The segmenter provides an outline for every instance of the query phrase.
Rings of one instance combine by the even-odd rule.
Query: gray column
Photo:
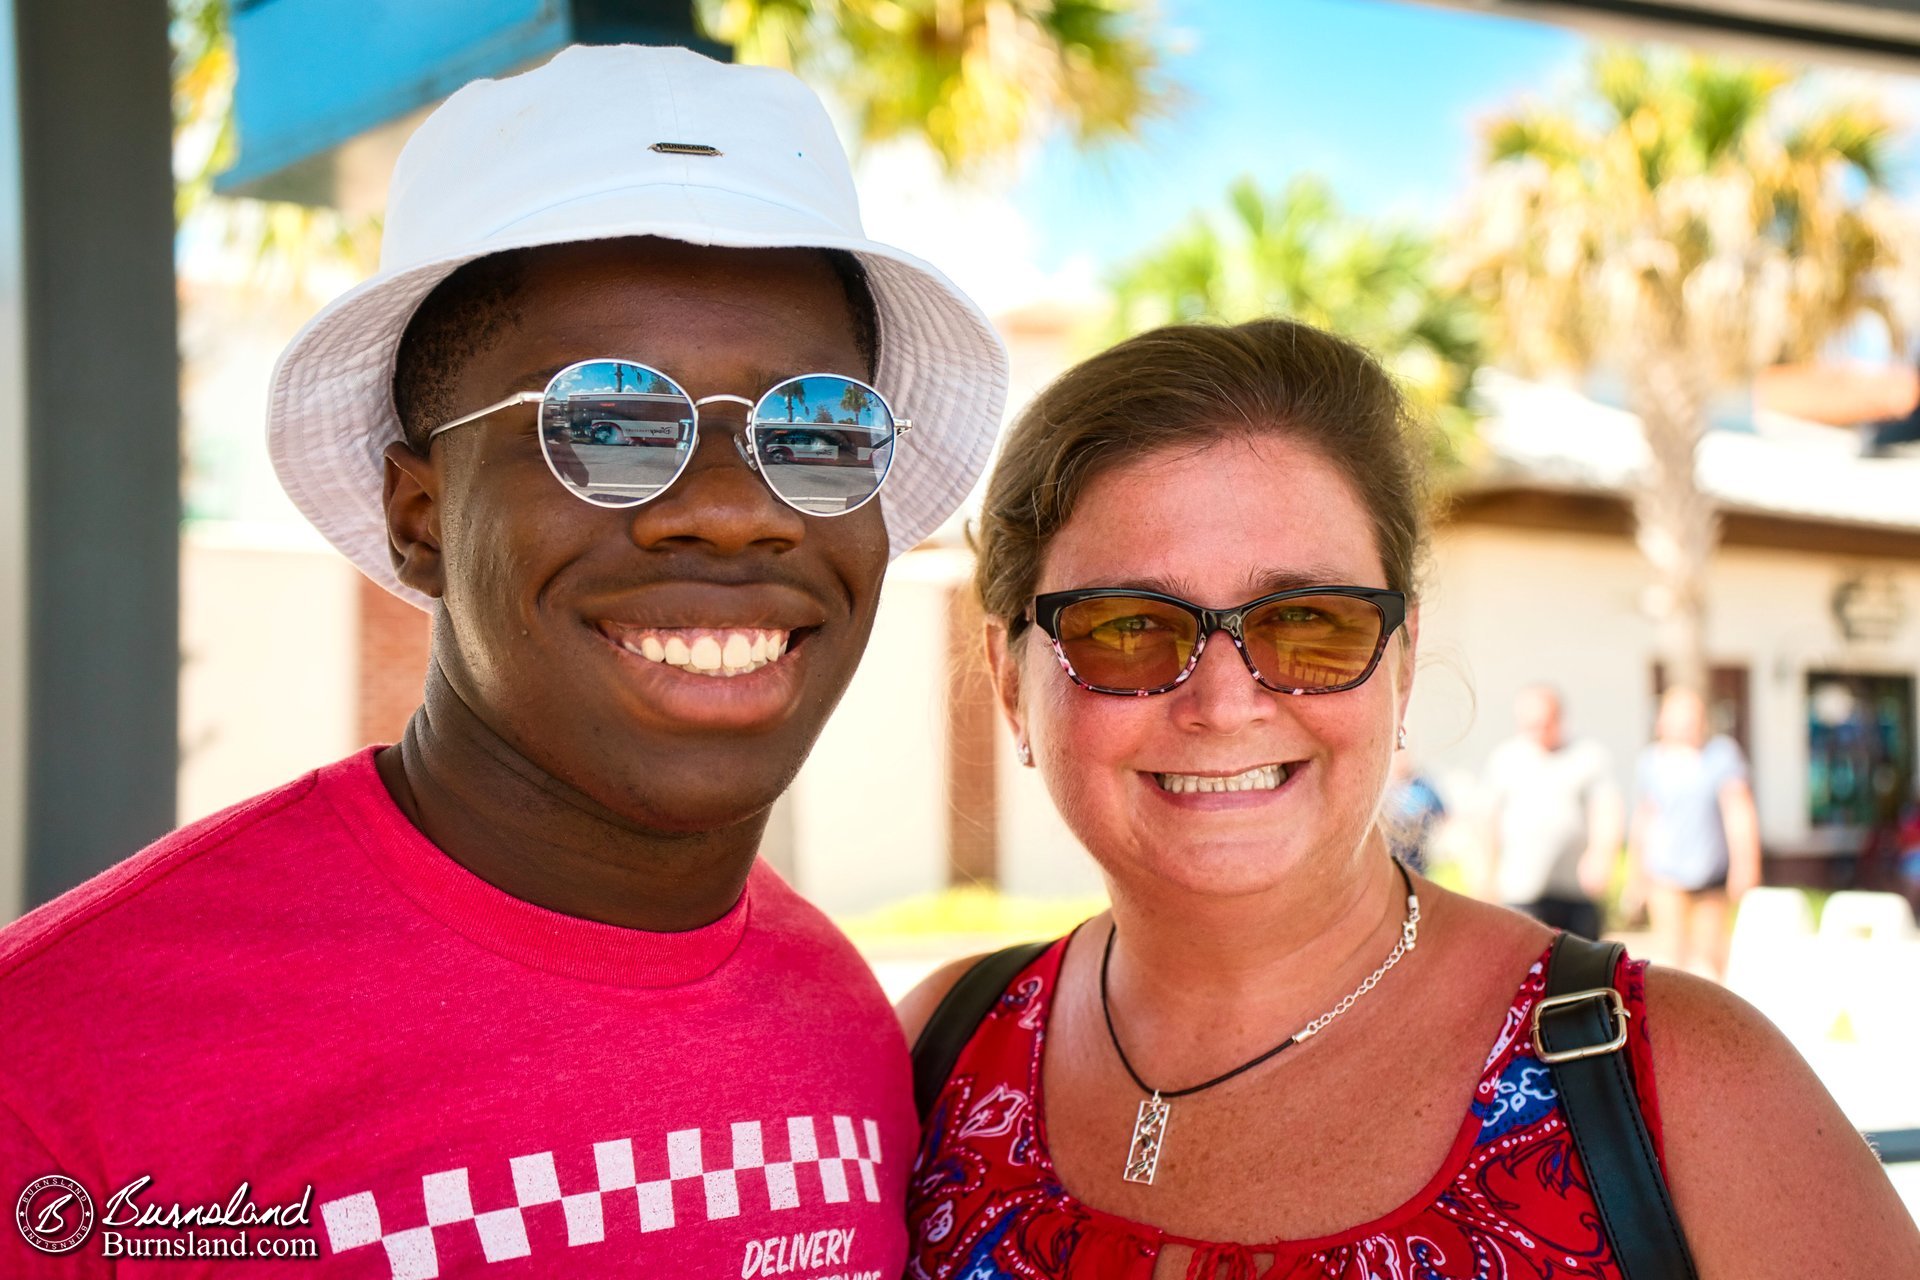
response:
[[[169,46],[166,0],[31,0],[13,5],[24,340],[24,438],[1,442],[0,469],[24,472],[26,492],[25,897],[29,906],[57,895],[164,833],[174,821],[177,744],[179,453]]]
[[[27,582],[26,578],[26,499],[22,329],[23,325],[21,217],[16,62],[11,3],[0,3],[0,924],[20,914],[25,901],[25,819]]]

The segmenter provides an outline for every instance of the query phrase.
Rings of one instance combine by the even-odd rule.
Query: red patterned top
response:
[[[1544,990],[1545,954],[1532,966],[1504,1018],[1455,1141],[1439,1170],[1411,1201],[1372,1221],[1323,1238],[1246,1245],[1192,1240],[1085,1205],[1063,1186],[1049,1154],[1041,1094],[1041,1066],[1048,1014],[1066,945],[1063,938],[1019,975],[965,1047],[928,1121],[909,1192],[910,1280],[1079,1280],[1083,1277],[1147,1280],[1162,1246],[1170,1242],[1194,1249],[1188,1280],[1323,1280],[1391,1277],[1395,1280],[1619,1280],[1621,1273],[1599,1225],[1598,1212],[1562,1117],[1551,1072],[1533,1056],[1529,1034],[1532,1008]],[[1628,1048],[1647,1121],[1658,1148],[1660,1128],[1645,1032],[1643,962],[1625,962],[1617,979],[1631,1013]]]

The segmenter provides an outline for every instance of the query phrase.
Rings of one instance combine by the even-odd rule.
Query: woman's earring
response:
[[[1401,750],[1405,750],[1407,745],[1407,738],[1405,726],[1401,725],[1398,729],[1396,744],[1396,749]]]
[[[1027,767],[1033,767],[1034,759],[1031,747],[1026,741],[1022,740],[1016,743],[1016,754],[1021,765]]]

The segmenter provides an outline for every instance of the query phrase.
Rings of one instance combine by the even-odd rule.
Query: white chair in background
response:
[[[1912,909],[1905,898],[1897,894],[1881,892],[1843,891],[1834,894],[1827,900],[1819,921],[1819,934],[1822,939],[1886,942],[1905,941],[1916,937],[1916,924]]]
[[[1766,946],[1781,939],[1809,937],[1815,933],[1815,916],[1809,894],[1799,889],[1763,886],[1751,889],[1741,897],[1731,944],[1736,951],[1744,945]]]
[[[1815,951],[1815,917],[1810,897],[1799,889],[1758,886],[1742,896],[1729,945],[1727,986],[1759,1009],[1799,1046],[1817,1042],[1825,1033],[1834,1014]]]
[[[1894,1053],[1904,1058],[1920,1046],[1920,1023],[1913,1014],[1920,1001],[1920,937],[1911,908],[1904,898],[1893,893],[1844,891],[1830,896],[1821,914],[1816,944],[1829,1002],[1846,1013],[1845,1028],[1865,1053],[1876,1056]]]
[[[1920,1018],[1915,1017],[1920,1005],[1920,936],[1879,942],[1849,944],[1856,962],[1840,979],[1846,985],[1844,999],[1858,1045],[1895,1080],[1904,1082],[1897,1091],[1911,1100],[1915,1056],[1920,1054]]]

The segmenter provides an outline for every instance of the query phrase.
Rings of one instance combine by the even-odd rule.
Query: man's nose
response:
[[[748,459],[740,411],[702,410],[696,447],[683,472],[657,498],[636,508],[631,525],[634,543],[648,550],[676,543],[699,544],[723,554],[736,554],[755,547],[784,550],[800,543],[807,529],[802,515],[778,499]]]

